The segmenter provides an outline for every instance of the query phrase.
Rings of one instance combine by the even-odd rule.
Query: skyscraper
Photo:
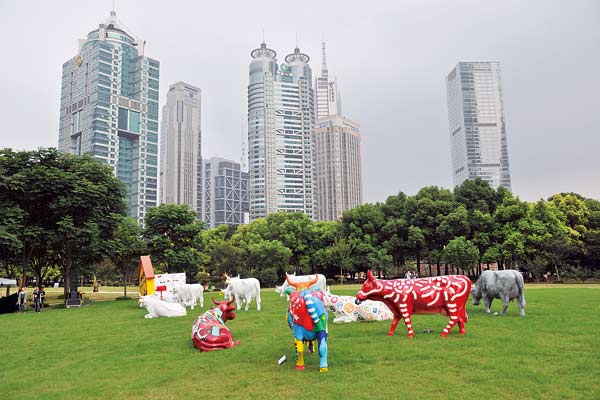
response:
[[[320,77],[316,78],[315,90],[316,96],[316,110],[317,118],[323,118],[332,115],[341,115],[341,100],[338,89],[337,80],[336,78],[331,78],[330,79],[326,61],[326,45],[324,41],[322,44],[322,65]]]
[[[241,170],[240,164],[232,161],[220,158],[213,157],[203,162],[204,187],[202,205],[202,218],[210,229],[223,224],[234,225],[239,225],[245,223],[244,214],[248,212],[248,173]]]
[[[75,154],[89,153],[113,168],[117,176],[127,187],[126,199],[131,216],[142,222],[147,209],[157,204],[158,118],[159,62],[144,55],[145,41],[137,37],[117,19],[115,11],[111,11],[109,19],[88,34],[86,39],[80,40],[78,54],[63,64],[61,95],[59,138],[59,150]]]
[[[447,77],[447,94],[451,147],[453,182],[455,186],[460,185],[464,180],[479,177],[488,182],[494,189],[501,185],[510,191],[511,187],[502,88],[499,62],[460,62],[450,73]]]
[[[315,119],[314,96],[312,85],[312,71],[308,63],[309,56],[300,52],[299,47],[285,57],[285,62],[278,66],[275,51],[263,44],[251,52],[252,61],[249,66],[248,107],[249,204],[250,221],[275,212],[302,212],[312,219],[314,210],[314,146],[313,139]]]
[[[187,204],[200,218],[202,184],[201,135],[201,92],[199,88],[183,82],[178,82],[171,85],[167,94],[167,101],[163,108],[161,127],[161,157],[160,180],[160,195],[161,203],[180,204]]]
[[[329,221],[341,219],[343,211],[362,205],[361,141],[359,125],[340,115],[335,115],[319,119],[317,123],[315,138],[317,172],[316,173],[317,198],[316,219]]]
[[[326,60],[326,48],[323,42],[322,47],[322,63],[321,76],[316,79],[315,86],[317,102],[317,112],[318,118],[315,132],[316,178],[315,182],[317,199],[315,217],[319,220],[336,220],[341,218],[343,211],[350,209],[362,204],[361,140],[359,125],[341,115],[341,99],[339,94],[336,80],[330,80]]]

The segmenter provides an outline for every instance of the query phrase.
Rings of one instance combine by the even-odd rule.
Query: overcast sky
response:
[[[338,77],[344,115],[362,125],[364,200],[368,202],[384,201],[387,196],[402,191],[411,195],[427,184],[452,188],[445,77],[459,61],[501,61],[512,189],[521,199],[533,201],[561,191],[572,191],[600,200],[600,1],[506,1],[363,1],[180,1],[116,0],[117,17],[138,36],[146,40],[146,55],[160,61],[161,109],[169,86],[180,79],[202,88],[202,130],[203,154],[240,160],[242,136],[246,118],[249,52],[260,45],[263,28],[267,45],[277,51],[279,62],[294,49],[297,34],[300,50],[310,55],[314,77],[319,73],[321,64],[321,38],[325,35],[329,73]],[[56,0],[50,1],[0,0],[0,33],[2,48],[0,67],[0,147],[31,149],[41,146],[58,146],[61,64],[77,54],[77,41],[107,19],[113,0]]]

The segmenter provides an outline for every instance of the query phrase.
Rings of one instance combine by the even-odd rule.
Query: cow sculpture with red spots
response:
[[[392,336],[401,318],[403,318],[408,330],[409,339],[414,337],[414,331],[412,326],[411,315],[416,314],[429,314],[438,313],[449,316],[450,321],[440,334],[444,339],[455,324],[459,323],[459,334],[465,334],[465,324],[468,320],[466,309],[466,303],[471,290],[471,282],[468,277],[460,275],[443,276],[426,278],[414,279],[380,280],[375,278],[369,270],[367,274],[368,278],[365,282],[356,296],[356,304],[367,299],[384,302],[394,315],[392,325],[387,335]]]

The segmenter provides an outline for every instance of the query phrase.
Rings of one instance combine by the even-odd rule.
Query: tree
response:
[[[201,261],[199,251],[202,247],[200,234],[204,229],[204,223],[197,220],[195,213],[189,209],[187,205],[162,204],[157,207],[149,208],[145,218],[145,228],[143,236],[147,242],[149,251],[154,262],[160,270],[170,273],[177,271],[187,273],[189,279],[193,279],[197,272],[197,268]]]
[[[112,168],[87,155],[81,157],[57,152],[55,148],[18,152],[7,149],[0,151],[0,204],[10,204],[23,212],[23,228],[19,235],[21,243],[21,263],[24,270],[34,256],[38,265],[44,265],[43,259],[52,259],[60,264],[65,281],[65,297],[69,290],[71,274],[75,276],[78,268],[106,254],[106,243],[125,211],[124,195],[125,187],[114,175]]]
[[[115,230],[109,245],[110,251],[110,259],[120,273],[122,283],[124,290],[124,296],[127,297],[127,285],[132,274],[136,273],[139,262],[139,257],[147,253],[147,247],[145,242],[142,237],[142,229],[134,219],[130,218],[123,218]]]
[[[444,257],[446,262],[454,265],[462,269],[463,272],[468,271],[473,267],[476,266],[479,260],[479,251],[473,243],[462,236],[459,236],[448,242],[444,249]]]

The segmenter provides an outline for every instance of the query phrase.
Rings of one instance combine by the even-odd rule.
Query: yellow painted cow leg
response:
[[[304,345],[302,340],[300,340],[294,339],[294,343],[296,355],[296,370],[304,370]]]

